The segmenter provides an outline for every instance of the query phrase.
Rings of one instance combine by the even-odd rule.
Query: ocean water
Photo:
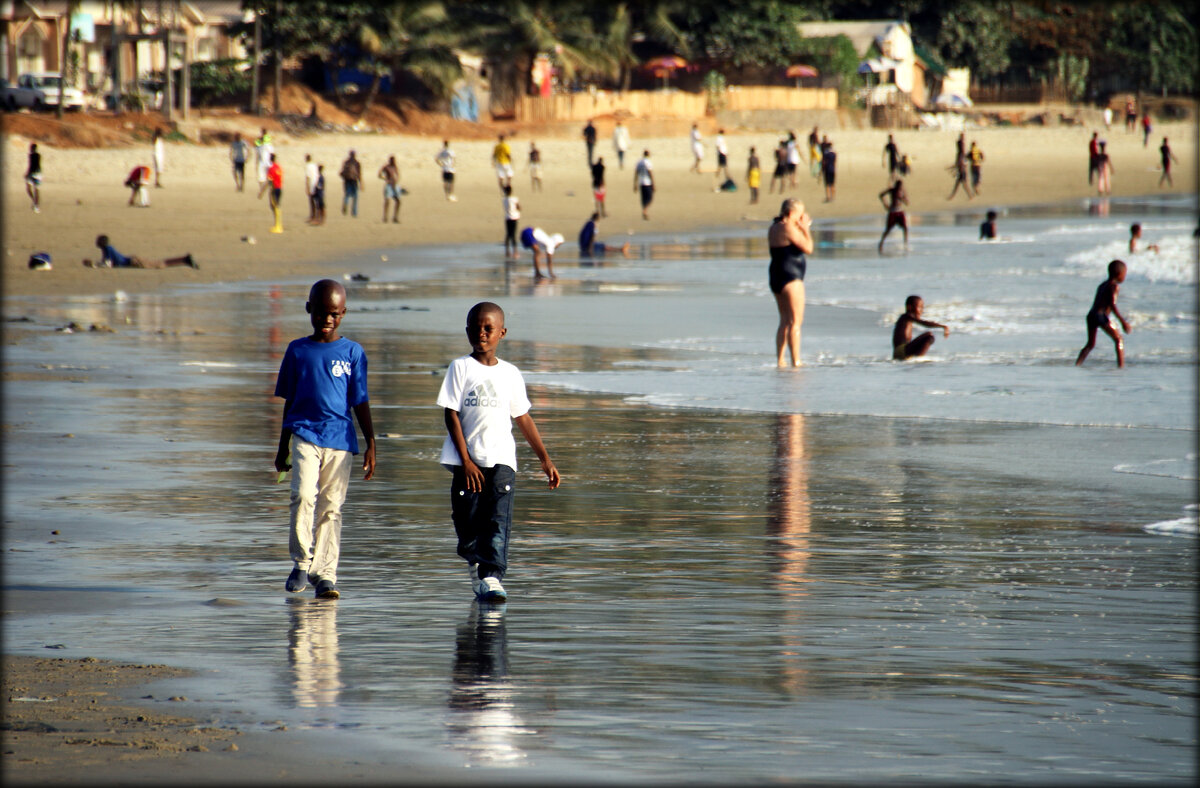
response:
[[[533,284],[527,260],[506,264],[497,246],[407,249],[331,262],[329,275],[368,274],[370,282],[352,282],[343,333],[367,347],[380,465],[376,480],[351,482],[337,603],[285,595],[287,491],[270,470],[281,407],[272,390],[283,348],[308,329],[302,305],[309,282],[215,286],[143,296],[6,301],[6,346],[5,645],[10,652],[162,662],[194,668],[185,710],[213,724],[312,731],[311,748],[513,779],[697,780],[1191,782],[1196,764],[1196,200],[1148,198],[1039,207],[1000,214],[1001,241],[976,242],[982,212],[917,215],[906,251],[895,233],[877,255],[881,220],[817,221],[818,251],[809,260],[802,370],[774,368],[775,305],[766,286],[765,227],[638,239],[630,256],[579,262],[564,248],[553,283]],[[485,298],[505,307],[509,331],[500,353],[524,370],[538,424],[565,482],[549,492],[523,447],[507,606],[473,604],[448,517],[448,475],[437,463],[443,425],[433,401],[447,361],[469,350],[461,332],[467,308]],[[1118,305],[1131,324],[1124,371],[1103,338],[1082,369],[1074,366],[1092,296],[1114,257],[1130,264]],[[924,297],[927,318],[950,325],[925,360],[889,362],[891,326],[910,293]],[[1128,225],[1136,220],[1160,251],[1127,254]],[[110,324],[117,333],[54,331],[68,321]]]

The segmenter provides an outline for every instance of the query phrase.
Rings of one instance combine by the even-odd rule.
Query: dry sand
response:
[[[4,292],[7,297],[144,291],[184,284],[342,275],[351,270],[348,256],[373,250],[389,255],[388,265],[405,265],[404,245],[485,242],[498,263],[503,259],[500,197],[490,163],[492,140],[454,140],[458,160],[457,203],[444,201],[435,157],[441,141],[427,136],[331,134],[300,139],[277,133],[277,150],[285,170],[283,235],[272,235],[267,199],[258,200],[252,165],[246,192],[234,191],[225,145],[168,144],[163,189],[151,189],[151,208],[129,208],[122,180],[134,164],[150,164],[150,146],[63,150],[42,144],[44,175],[41,214],[31,212],[22,181],[28,140],[11,133],[4,141]],[[296,781],[394,778],[396,766],[330,757],[313,770],[313,758],[294,759],[311,741],[296,741],[285,732],[245,733],[227,727],[206,727],[177,712],[187,704],[146,697],[136,709],[117,694],[119,688],[182,675],[163,666],[122,666],[103,662],[4,657],[4,769],[7,782],[165,781],[186,774],[189,781]],[[737,193],[715,193],[712,135],[707,135],[706,173],[695,176],[685,136],[636,138],[624,170],[619,170],[603,128],[598,150],[608,165],[608,218],[601,223],[601,237],[609,239],[737,226],[761,233],[778,206],[780,196],[766,193],[775,133],[740,133],[728,135]],[[899,147],[914,158],[915,171],[907,180],[912,213],[951,210],[984,213],[988,208],[1096,197],[1087,180],[1086,146],[1092,127],[996,127],[967,130],[986,153],[981,197],[946,201],[952,181],[947,173],[957,131],[896,131]],[[525,164],[531,136],[520,132],[513,140],[522,222],[573,238],[593,208],[583,142],[574,136],[539,139],[545,169],[544,192],[532,192]],[[817,219],[864,215],[883,218],[877,195],[887,182],[881,159],[886,131],[825,128],[839,154],[837,197],[831,204],[806,170],[787,195],[804,199]],[[1114,197],[1157,193],[1158,146],[1167,134],[1178,158],[1173,193],[1196,193],[1196,124],[1159,124],[1147,149],[1138,135],[1115,127],[1105,134],[1115,166]],[[94,238],[105,232],[120,251],[150,259],[193,252],[201,270],[89,270],[79,261],[96,257]],[[322,227],[307,227],[302,164],[307,152],[326,166],[329,221]],[[407,195],[398,225],[382,223],[379,168],[390,154],[397,155]],[[338,167],[352,147],[363,161],[366,185],[357,219],[342,216]],[[642,221],[632,181],[633,162],[642,148],[651,149],[659,189],[648,221]],[[751,207],[744,184],[746,153],[755,144],[765,169],[762,202]],[[55,258],[53,271],[28,271],[25,261],[34,251],[47,251]],[[456,779],[455,774],[405,771],[408,780]],[[576,253],[572,242],[558,256],[565,262]]]
[[[5,140],[3,285],[7,296],[147,290],[177,284],[346,274],[350,254],[413,244],[493,242],[496,261],[502,260],[503,225],[499,191],[490,163],[492,140],[453,141],[458,160],[457,203],[443,200],[440,172],[433,159],[441,145],[438,138],[379,134],[333,134],[294,139],[280,132],[276,147],[284,169],[284,234],[273,235],[267,198],[258,199],[252,164],[246,192],[234,191],[225,145],[167,144],[164,188],[151,190],[151,208],[128,207],[124,178],[134,164],[151,164],[150,148],[58,149],[43,145],[42,212],[32,213],[21,182],[28,141],[14,133]],[[689,174],[690,154],[685,137],[634,138],[634,153],[650,148],[658,186],[649,221],[642,220],[633,186],[633,157],[619,170],[606,136],[596,147],[608,166],[608,218],[599,226],[602,240],[637,239],[639,235],[742,226],[761,232],[778,208],[779,195],[767,193],[774,133],[729,134],[730,158],[738,192],[714,193],[712,135],[706,136],[705,174]],[[900,148],[914,158],[914,171],[906,181],[913,214],[951,209],[984,213],[988,208],[1096,197],[1086,178],[1089,126],[992,127],[967,130],[985,153],[981,196],[968,202],[961,194],[947,202],[951,180],[945,168],[952,158],[956,131],[902,131],[894,133]],[[593,207],[584,146],[580,139],[539,138],[545,170],[543,192],[532,192],[526,165],[530,136],[519,132],[512,141],[516,173],[513,185],[522,205],[521,225],[541,226],[572,241]],[[868,215],[884,218],[877,195],[887,182],[881,160],[886,131],[825,128],[839,154],[836,200],[825,204],[819,184],[805,172],[788,195],[804,199],[819,224],[822,218]],[[1158,146],[1167,134],[1177,157],[1172,193],[1196,193],[1196,125],[1189,123],[1159,123],[1147,148],[1139,135],[1115,127],[1105,134],[1115,166],[1114,197],[1158,192]],[[201,270],[87,270],[80,260],[96,257],[95,236],[106,232],[119,252],[153,259],[193,252]],[[329,217],[325,226],[308,227],[302,168],[306,152],[326,166]],[[366,186],[357,219],[341,215],[340,164],[352,147],[363,161]],[[392,153],[397,156],[405,189],[399,225],[381,222],[382,186],[375,173]],[[765,170],[761,203],[751,206],[744,183],[747,150],[756,145]],[[28,271],[27,259],[35,251],[48,251],[54,258],[53,271]],[[389,254],[388,265],[405,265],[403,252]],[[559,255],[564,262],[576,253],[572,242]]]

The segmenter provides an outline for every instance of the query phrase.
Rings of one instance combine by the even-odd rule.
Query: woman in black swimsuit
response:
[[[811,231],[812,218],[806,211],[803,203],[796,199],[790,198],[783,201],[780,214],[769,229],[768,244],[771,259],[769,269],[769,283],[776,300],[780,316],[780,323],[776,334],[777,366],[785,367],[785,348],[790,352],[793,367],[800,366],[801,327],[803,320],[805,301],[804,277],[806,269],[806,254],[813,252],[814,246]]]

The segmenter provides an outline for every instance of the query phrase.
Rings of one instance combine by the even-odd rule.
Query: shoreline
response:
[[[273,235],[267,199],[257,199],[252,164],[245,193],[234,191],[223,146],[168,145],[162,189],[150,188],[150,208],[128,207],[128,190],[119,184],[133,164],[149,162],[148,148],[43,150],[42,212],[34,215],[20,179],[28,141],[16,136],[6,140],[5,241],[3,280],[6,297],[104,294],[118,288],[134,293],[178,285],[327,276],[340,261],[369,254],[396,257],[380,261],[402,266],[404,248],[424,245],[495,244],[495,261],[503,262],[500,196],[490,163],[492,140],[452,141],[458,159],[455,203],[444,200],[435,155],[441,145],[424,136],[330,134],[317,139],[280,137],[277,149],[285,170],[282,234]],[[608,218],[599,221],[599,238],[610,242],[709,229],[732,232],[741,226],[770,222],[783,195],[804,200],[819,226],[822,219],[875,218],[882,229],[884,214],[877,194],[887,184],[881,156],[886,131],[843,129],[828,132],[839,154],[837,196],[825,204],[821,188],[801,163],[797,186],[772,195],[761,189],[759,204],[751,205],[744,185],[747,150],[756,146],[769,185],[771,134],[728,134],[732,175],[740,190],[731,194],[714,192],[712,137],[707,137],[703,174],[688,173],[691,159],[684,139],[657,137],[632,143],[651,149],[658,189],[646,222],[631,188],[634,157],[627,154],[624,170],[615,168],[609,144],[597,145],[607,164]],[[985,151],[981,194],[973,200],[944,198],[952,182],[941,160],[951,158],[956,131],[895,131],[900,149],[914,157],[914,171],[906,181],[912,215],[950,211],[976,213],[1079,199],[1099,200],[1086,181],[1086,147],[1091,128],[990,127],[966,131]],[[538,226],[566,237],[562,259],[574,259],[576,234],[594,208],[582,142],[554,138],[538,141],[544,164],[543,192],[532,191],[525,165],[530,138],[520,133],[513,138],[514,192],[521,200],[521,226]],[[1110,147],[1115,163],[1113,199],[1159,194],[1196,193],[1195,123],[1164,123],[1155,134],[1175,138],[1175,188],[1158,189],[1157,148],[1142,146],[1140,134],[1113,133]],[[89,270],[79,262],[97,256],[94,239],[104,233],[121,253],[151,259],[194,253],[200,270]],[[318,228],[305,224],[307,201],[303,191],[303,156],[310,152],[326,169],[327,222]],[[374,175],[388,155],[396,155],[405,189],[398,225],[379,221],[381,182]],[[364,163],[358,218],[341,215],[341,187],[335,172],[351,147]],[[52,271],[29,271],[25,262],[34,251],[49,251],[55,263]],[[528,252],[521,251],[520,265],[528,266]]]

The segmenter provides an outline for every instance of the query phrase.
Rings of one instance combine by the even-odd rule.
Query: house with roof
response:
[[[878,83],[865,95],[868,105],[887,103],[889,94],[899,92],[919,108],[931,106],[934,98],[940,91],[940,83],[947,73],[945,67],[928,51],[913,41],[911,27],[908,23],[896,20],[804,22],[798,26],[803,37],[823,37],[846,36],[862,59],[858,72],[873,74]]]

